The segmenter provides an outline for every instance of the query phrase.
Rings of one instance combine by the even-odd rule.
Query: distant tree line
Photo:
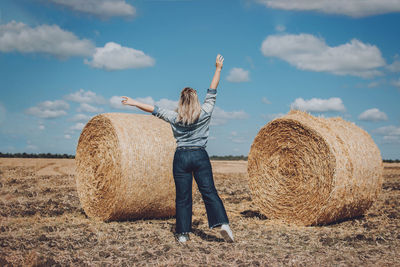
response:
[[[25,153],[27,152],[19,153],[4,153],[0,152],[0,158],[68,158],[72,159],[75,158],[75,155],[64,154],[42,153],[34,154],[36,153]],[[247,160],[248,158],[247,156],[241,155],[233,156],[235,155],[219,156],[213,155],[209,158],[212,160]],[[383,162],[388,163],[400,163],[400,159],[383,159]]]
[[[26,152],[20,153],[4,153],[0,152],[0,158],[75,158],[75,155],[62,154],[44,153],[37,153],[39,154],[31,153],[24,153]]]
[[[393,159],[395,160],[389,159],[383,159],[383,162],[390,163],[400,163],[400,159]]]
[[[219,156],[213,155],[209,158],[212,160],[247,160],[248,157],[246,156],[241,155],[237,156],[230,155],[224,156]]]

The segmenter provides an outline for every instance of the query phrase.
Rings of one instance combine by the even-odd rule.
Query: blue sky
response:
[[[119,112],[142,113],[136,109],[128,109],[120,104],[120,96],[125,95],[168,108],[173,108],[183,87],[190,86],[198,90],[200,98],[204,97],[213,75],[216,55],[221,52],[225,59],[207,148],[210,155],[247,155],[258,130],[272,119],[287,113],[291,108],[305,110],[315,115],[328,117],[339,116],[356,124],[369,132],[379,147],[383,158],[400,158],[400,27],[400,2],[385,0],[345,0],[335,1],[299,0],[243,0],[239,1],[183,0],[1,0],[0,5],[0,152],[61,153],[74,154],[81,129],[91,117],[103,112]]]

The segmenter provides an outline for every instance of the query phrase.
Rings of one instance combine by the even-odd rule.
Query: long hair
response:
[[[185,87],[181,92],[180,98],[178,103],[177,114],[178,112],[177,118],[177,122],[181,122],[185,125],[189,125],[193,123],[198,120],[199,117],[201,112],[201,106],[199,102],[196,90],[190,87]]]

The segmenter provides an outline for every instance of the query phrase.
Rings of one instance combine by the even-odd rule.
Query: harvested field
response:
[[[400,164],[384,164],[384,180],[382,193],[365,216],[325,226],[304,227],[292,226],[262,216],[251,202],[250,192],[247,183],[246,161],[213,161],[216,187],[225,205],[237,241],[232,244],[223,242],[217,231],[208,229],[204,205],[198,192],[196,192],[193,209],[193,224],[194,232],[186,245],[179,245],[173,238],[175,218],[138,220],[104,223],[88,219],[80,205],[75,185],[74,172],[74,159],[0,159],[0,266],[8,265],[21,266],[79,266],[83,265],[96,266],[141,266],[145,265],[174,266],[330,266],[400,266],[398,259],[400,252]]]

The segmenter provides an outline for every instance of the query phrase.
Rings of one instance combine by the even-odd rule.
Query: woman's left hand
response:
[[[122,96],[123,100],[121,102],[122,104],[127,105],[136,106],[136,101],[133,99],[126,96]]]

